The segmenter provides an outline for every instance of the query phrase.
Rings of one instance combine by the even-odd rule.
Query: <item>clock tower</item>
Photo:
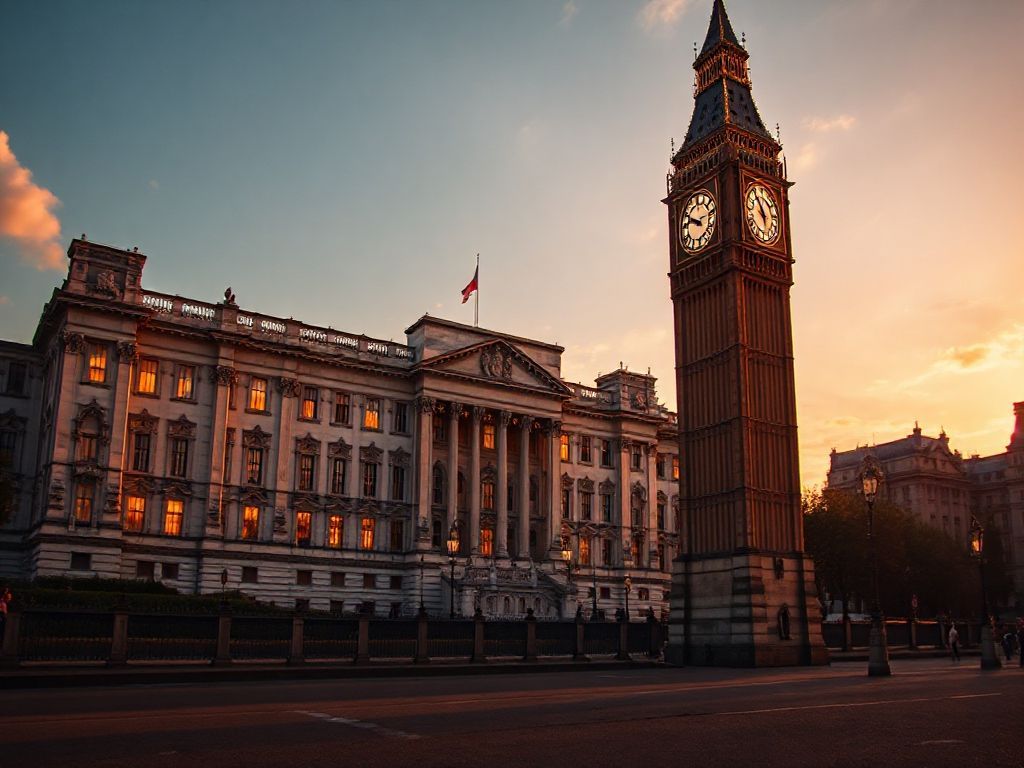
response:
[[[684,141],[672,158],[665,203],[669,214],[671,295],[673,301],[683,517],[681,554],[674,568],[667,660],[674,663],[728,666],[766,666],[826,663],[811,559],[803,552],[790,300],[792,265],[787,176],[780,145],[765,127],[752,98],[747,53],[735,35],[722,0],[715,0],[706,39],[695,61],[695,107]]]

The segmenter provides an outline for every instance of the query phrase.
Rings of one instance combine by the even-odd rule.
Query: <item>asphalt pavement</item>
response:
[[[893,661],[893,678],[867,678],[863,663],[840,663],[824,668],[769,670],[672,669],[613,669],[486,676],[197,683],[0,691],[0,767],[163,766],[417,766],[719,766],[1024,766],[1024,669],[1013,667],[982,673],[974,660],[955,665],[944,659]]]

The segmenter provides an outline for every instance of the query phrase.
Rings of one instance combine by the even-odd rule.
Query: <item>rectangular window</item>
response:
[[[296,584],[300,586],[312,586],[312,570],[296,570]]]
[[[600,599],[606,600],[610,599],[610,587],[600,587],[599,596],[600,594]]]
[[[81,434],[78,439],[77,444],[77,453],[76,457],[78,461],[95,461],[97,457],[97,436],[90,434]]]
[[[432,422],[433,426],[433,440],[436,442],[445,442],[447,439],[447,435],[446,422],[440,417],[435,415]]]
[[[259,520],[260,512],[259,507],[255,506],[245,505],[243,509],[241,536],[242,540],[255,540],[259,538]]]
[[[601,518],[602,522],[612,522],[613,500],[613,496],[608,493],[600,493]]]
[[[444,504],[444,473],[440,466],[435,466],[432,475],[432,503],[436,506],[440,506]]]
[[[334,392],[334,403],[333,422],[337,424],[344,424],[346,425],[350,423],[350,394],[343,392]]]
[[[194,393],[194,382],[195,370],[194,366],[186,365],[179,365],[177,371],[175,389],[175,397],[178,399],[189,400],[193,399]]]
[[[571,512],[571,497],[572,493],[570,488],[562,488],[561,504],[562,518],[569,519]]]
[[[582,436],[580,440],[580,461],[584,463],[592,463],[592,438],[589,436]]]
[[[315,478],[315,474],[316,456],[311,454],[300,454],[299,461],[299,471],[298,484],[299,490],[309,491],[314,490]]]
[[[136,579],[151,581],[154,581],[155,567],[154,569],[155,563],[151,561],[136,561]]]
[[[341,549],[343,545],[343,516],[335,514],[329,516],[328,523],[328,532],[327,539],[329,548]]]
[[[580,537],[579,542],[579,561],[581,565],[591,565],[590,544],[590,539]]]
[[[170,536],[180,536],[182,532],[182,526],[184,506],[184,501],[169,499],[166,504],[166,508],[163,533]]]
[[[680,476],[679,456],[672,456],[672,480],[679,480]]]
[[[307,511],[296,512],[295,523],[295,542],[297,546],[306,547],[310,546],[311,532],[311,513]]]
[[[601,551],[602,565],[609,566],[613,565],[612,545],[612,541],[608,539],[601,539]]]
[[[601,442],[601,466],[606,467],[612,467],[612,444],[610,440],[603,440]]]
[[[260,485],[262,480],[263,454],[263,448],[251,447],[246,449],[246,483],[250,485]]]
[[[374,549],[375,518],[365,517],[361,519],[360,536],[360,548],[364,550],[370,550]]]
[[[178,563],[162,563],[162,580],[178,580],[180,569]]]
[[[396,519],[392,519],[390,529],[390,548],[392,551],[399,552],[404,550],[404,521]]]
[[[146,501],[144,497],[128,495],[126,499],[123,527],[124,531],[136,533],[142,531],[144,520]]]
[[[392,469],[392,480],[391,499],[395,501],[405,501],[405,468],[400,466],[394,466]]]
[[[495,484],[490,481],[484,481],[482,485],[482,499],[481,503],[482,509],[491,511],[494,510],[495,497]]]
[[[10,361],[8,368],[8,374],[5,389],[6,394],[20,395],[24,392],[27,375],[27,366],[24,362]]]
[[[590,521],[592,517],[592,508],[593,494],[589,492],[581,492],[580,496],[581,506],[581,519]]]
[[[374,574],[363,574],[363,588],[368,589],[372,589],[376,588],[376,579]]]
[[[482,435],[483,437],[483,449],[494,450],[496,442],[496,429],[494,423],[484,423]]]
[[[363,463],[363,498],[375,498],[377,494],[377,473],[378,465],[374,463]]]
[[[641,586],[638,590],[638,599],[642,601],[646,601],[650,599],[649,589]]]
[[[643,449],[641,445],[634,445],[631,450],[631,470],[641,470],[643,461]]]
[[[562,462],[570,462],[570,443],[568,434],[563,433],[560,437],[560,458]]]
[[[76,491],[74,509],[75,522],[79,524],[87,524],[91,522],[94,501],[95,485],[91,482],[83,480],[77,484]]]
[[[343,588],[345,585],[345,573],[343,572],[335,571],[330,573],[330,585],[334,588]]]
[[[89,348],[88,367],[88,381],[94,383],[105,383],[106,379],[107,355],[107,350],[106,345],[100,344],[91,344]]]
[[[170,474],[175,477],[186,477],[188,468],[189,440],[184,438],[172,438],[171,455],[171,463]]]
[[[134,438],[132,466],[134,471],[143,472],[148,472],[150,463],[150,453],[151,435],[147,433],[135,433]]]
[[[665,479],[665,458],[664,454],[658,453],[656,461],[656,474],[657,478],[662,480]]]
[[[331,468],[331,494],[336,495],[344,495],[347,483],[347,460],[343,458],[333,458]]]
[[[318,416],[319,391],[316,387],[308,386],[304,386],[303,391],[300,412],[300,418],[306,420],[316,420]]]
[[[402,577],[399,575],[394,575],[390,576],[389,585],[390,590],[402,590]]]
[[[266,412],[268,384],[265,378],[252,377],[250,383],[248,401],[248,410],[262,412]]]
[[[329,607],[330,613],[338,615],[342,614],[344,611],[344,601],[334,600],[329,601],[330,609]]]
[[[142,394],[157,394],[158,361],[150,358],[141,358],[138,363],[138,368],[136,376],[136,392]]]
[[[380,400],[375,398],[367,398],[366,400],[363,424],[363,428],[367,430],[380,430]]]
[[[10,430],[0,431],[0,467],[12,467],[14,462],[17,433]]]
[[[91,570],[91,553],[70,552],[70,570],[83,571]]]
[[[665,529],[665,518],[666,506],[664,502],[657,502],[657,527],[660,531]]]
[[[493,530],[490,528],[482,528],[480,532],[480,555],[487,557],[492,556],[493,552]]]
[[[258,571],[257,567],[247,566],[242,568],[241,583],[258,583]]]
[[[407,434],[409,432],[408,423],[408,404],[403,402],[395,402],[393,408],[393,418],[392,431],[395,433]]]

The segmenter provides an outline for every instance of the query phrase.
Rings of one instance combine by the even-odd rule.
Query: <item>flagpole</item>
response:
[[[474,298],[475,301],[474,306],[474,327],[479,327],[479,296],[480,292],[479,283],[479,252],[477,256],[476,272],[477,278],[477,287]]]

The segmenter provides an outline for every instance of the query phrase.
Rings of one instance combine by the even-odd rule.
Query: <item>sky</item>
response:
[[[665,180],[671,140],[683,137],[692,111],[693,43],[704,41],[712,0],[384,0],[380,2],[227,0],[200,2],[0,0],[0,338],[30,342],[43,304],[66,272],[66,246],[77,236],[146,253],[145,287],[214,302],[230,284],[243,308],[395,341],[424,312],[472,324],[472,303],[459,304],[480,252],[480,326],[564,345],[563,378],[586,383],[622,364],[657,376],[659,399],[675,408]],[[1021,76],[1024,3],[1014,0],[728,0],[735,31],[746,33],[755,100],[766,125],[779,125],[789,170],[794,258],[793,316],[802,481],[822,485],[830,451],[903,437],[917,420],[927,435],[944,430],[963,454],[1002,452],[1013,428],[1012,403],[1024,399],[1024,219]]]

